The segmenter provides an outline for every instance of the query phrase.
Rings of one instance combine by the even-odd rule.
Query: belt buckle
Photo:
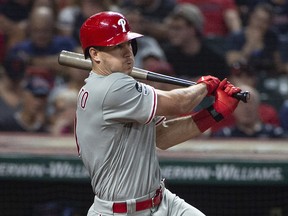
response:
[[[158,189],[157,190],[155,194],[151,199],[152,204],[152,208],[150,209],[151,213],[153,213],[157,211],[158,210],[154,207],[156,207],[155,202],[155,198],[159,196],[160,196],[160,200],[162,200],[162,187],[161,187]]]
[[[153,201],[155,201],[155,197],[159,195],[159,193],[157,193],[154,195],[155,196],[151,198],[152,206],[150,209],[151,216],[156,212],[158,208],[155,208],[158,206],[155,206],[155,202]]]

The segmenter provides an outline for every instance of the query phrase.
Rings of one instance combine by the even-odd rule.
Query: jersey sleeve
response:
[[[147,124],[151,122],[155,116],[157,104],[157,98],[155,90],[153,87],[137,81],[131,77],[124,74],[118,75],[118,77],[109,88],[105,96],[103,103],[103,116],[105,121],[110,120],[122,122],[138,122],[143,124]]]

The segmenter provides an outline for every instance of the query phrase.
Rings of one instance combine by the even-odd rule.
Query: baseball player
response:
[[[91,177],[91,183],[95,196],[94,201],[88,212],[89,216],[119,215],[164,216],[203,216],[203,213],[166,189],[162,178],[159,164],[156,153],[156,148],[166,149],[199,135],[214,124],[233,112],[239,101],[230,96],[242,90],[235,87],[225,79],[221,81],[217,77],[205,76],[198,80],[198,84],[190,87],[166,91],[157,90],[150,86],[139,82],[129,75],[132,70],[137,49],[136,38],[144,36],[135,32],[131,32],[127,19],[120,13],[105,11],[93,15],[84,22],[80,30],[80,39],[85,58],[90,58],[92,62],[92,70],[83,87],[79,93],[75,124],[75,133],[79,154]],[[166,121],[164,116],[182,116],[186,113],[190,113],[202,100],[206,95],[215,97],[215,101],[212,106],[195,114]]]

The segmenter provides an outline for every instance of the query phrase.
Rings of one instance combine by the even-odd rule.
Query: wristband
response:
[[[213,106],[209,106],[207,109],[207,110],[214,119],[217,123],[218,122],[224,119],[223,115],[222,114],[217,112]]]
[[[198,128],[202,133],[223,119],[224,119],[223,115],[215,110],[213,106],[210,106],[206,109],[204,109],[200,111],[193,115],[192,116],[193,121],[194,121]]]

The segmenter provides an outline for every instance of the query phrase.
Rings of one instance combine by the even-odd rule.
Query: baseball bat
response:
[[[165,75],[150,71],[142,69],[135,67],[134,66],[130,75],[135,78],[159,82],[176,85],[186,87],[198,84],[195,82],[170,76]],[[70,51],[62,50],[59,55],[58,57],[58,61],[60,65],[72,67],[85,70],[91,70],[92,66],[92,63],[90,59],[85,59],[83,54]],[[247,103],[248,100],[250,95],[248,91],[244,91],[244,92],[237,93],[233,95],[233,97],[246,103]]]

